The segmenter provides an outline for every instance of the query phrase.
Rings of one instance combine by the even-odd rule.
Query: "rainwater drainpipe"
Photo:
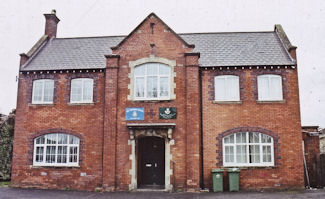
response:
[[[310,187],[310,183],[309,178],[308,169],[306,164],[305,153],[304,141],[302,141],[303,155],[303,159],[306,176],[307,182],[307,189],[311,188]]]
[[[205,188],[204,179],[204,172],[203,165],[204,167],[203,160],[203,111],[202,94],[202,71],[199,67],[199,77],[200,95],[200,128],[200,160],[201,173],[200,178],[200,185],[201,189],[203,189]]]

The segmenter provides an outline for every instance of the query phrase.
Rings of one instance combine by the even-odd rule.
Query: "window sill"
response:
[[[244,170],[259,169],[276,169],[279,167],[275,166],[266,166],[260,165],[262,166],[222,166],[221,168],[227,169],[228,168],[239,168],[240,170]]]
[[[49,168],[80,168],[80,167],[79,165],[75,166],[69,165],[30,165],[30,168],[33,169]]]
[[[285,100],[258,100],[255,102],[263,104],[264,103],[284,103],[287,101]]]
[[[163,102],[170,102],[174,100],[170,99],[165,99],[157,100],[159,99],[155,100],[132,100],[132,102],[146,103],[150,103]]]
[[[94,105],[94,102],[77,102],[79,103],[75,102],[71,102],[66,105],[71,106],[77,106],[90,105]]]
[[[54,103],[29,103],[28,106],[34,107],[39,106],[54,106]]]
[[[242,104],[242,103],[241,99],[240,101],[213,101],[213,104]]]

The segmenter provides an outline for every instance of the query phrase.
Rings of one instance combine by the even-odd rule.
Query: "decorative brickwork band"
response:
[[[233,134],[243,132],[256,132],[268,135],[272,137],[273,138],[274,150],[274,162],[275,166],[277,166],[281,165],[280,160],[281,160],[280,151],[279,135],[270,130],[265,129],[260,127],[235,127],[237,128],[230,129],[223,132],[219,134],[216,138],[217,144],[216,143],[217,149],[216,151],[217,155],[217,161],[216,166],[220,167],[223,166],[223,154],[222,139],[227,136]]]

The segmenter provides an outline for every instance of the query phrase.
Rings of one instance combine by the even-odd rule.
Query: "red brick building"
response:
[[[153,13],[148,16],[127,36],[90,37],[80,38],[56,38],[58,20],[53,11],[51,14],[45,14],[46,22],[45,34],[27,54],[21,54],[12,173],[12,186],[46,188],[92,190],[99,188],[106,190],[136,190],[150,188],[172,190],[197,191],[201,188],[211,188],[211,169],[217,168],[240,167],[240,189],[287,188],[300,188],[304,186],[297,66],[295,51],[296,47],[292,46],[280,25],[276,25],[274,31],[256,32],[212,33],[199,33],[177,34]]]

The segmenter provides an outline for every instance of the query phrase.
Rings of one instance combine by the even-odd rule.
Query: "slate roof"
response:
[[[275,32],[238,32],[236,33],[199,33],[179,34],[186,42],[195,45],[194,52],[200,52],[199,64],[203,67],[232,66],[246,66],[285,65],[293,65],[295,64],[289,55],[284,46]],[[107,59],[103,56],[112,53],[111,47],[115,46],[125,38],[125,36],[109,36],[107,37],[64,38],[53,38],[44,43],[26,63],[21,67],[21,71],[79,69],[96,69],[105,68]]]

